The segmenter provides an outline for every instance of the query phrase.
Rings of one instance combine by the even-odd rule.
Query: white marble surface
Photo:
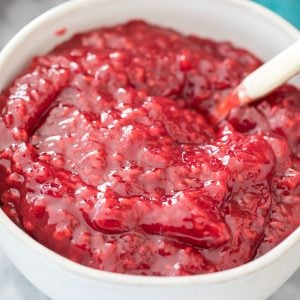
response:
[[[37,15],[55,5],[65,1],[62,0],[0,0],[0,50],[12,36],[16,32]],[[0,300],[49,300],[36,289],[19,273],[8,259],[0,248]],[[291,279],[272,296],[269,300],[296,300],[300,299],[300,269]]]

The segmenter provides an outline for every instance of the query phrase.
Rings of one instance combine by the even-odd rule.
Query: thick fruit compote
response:
[[[27,68],[0,96],[1,117],[0,122],[0,190],[2,209],[12,220],[43,245],[76,262],[101,270],[131,274],[169,276],[207,273],[228,269],[248,262],[272,249],[300,225],[300,91],[293,86],[285,85],[267,97],[252,105],[234,109],[226,119],[217,125],[211,121],[214,109],[238,84],[248,74],[262,63],[249,52],[234,47],[228,42],[216,42],[194,36],[184,36],[174,31],[147,24],[141,21],[132,21],[127,24],[98,29],[75,36],[46,55],[35,57]]]

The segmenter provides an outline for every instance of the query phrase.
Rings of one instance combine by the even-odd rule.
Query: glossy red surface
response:
[[[149,25],[140,21],[133,21],[126,24],[79,34],[46,55],[34,58],[27,68],[0,97],[1,118],[0,123],[0,189],[2,208],[11,219],[39,242],[60,254],[84,265],[103,270],[132,274],[168,276],[208,273],[228,269],[248,262],[270,250],[300,225],[300,91],[294,87],[286,85],[254,105],[233,109],[224,122],[216,125],[211,121],[216,107],[238,84],[248,74],[262,63],[247,51],[233,47],[229,42],[220,43],[192,36],[184,36],[171,30]]]

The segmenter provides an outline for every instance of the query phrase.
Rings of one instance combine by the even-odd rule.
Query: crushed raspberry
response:
[[[214,124],[215,109],[246,75],[262,64],[255,56],[226,42],[221,43],[193,36],[184,36],[172,30],[150,25],[141,21],[132,21],[125,24],[99,29],[76,35],[70,40],[58,46],[47,55],[35,57],[27,68],[0,96],[0,192],[2,208],[7,215],[37,241],[71,260],[96,269],[131,274],[162,276],[190,275],[220,271],[244,264],[262,255],[274,247],[300,225],[300,91],[293,86],[285,85],[259,102],[233,110],[221,124]]]

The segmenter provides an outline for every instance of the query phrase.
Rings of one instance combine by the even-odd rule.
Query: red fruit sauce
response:
[[[76,35],[70,40],[58,46],[47,55],[35,57],[27,68],[0,96],[1,117],[0,122],[0,190],[2,209],[12,220],[43,245],[72,260],[96,269],[129,274],[172,276],[208,273],[224,270],[249,262],[273,248],[300,225],[300,91],[293,86],[285,85],[261,101],[245,107],[233,109],[227,118],[217,125],[211,121],[214,109],[239,83],[246,75],[260,65],[261,61],[247,51],[236,48],[227,42],[218,42],[193,36],[184,36],[172,30],[150,25],[140,21],[132,21],[127,24],[103,28]]]

